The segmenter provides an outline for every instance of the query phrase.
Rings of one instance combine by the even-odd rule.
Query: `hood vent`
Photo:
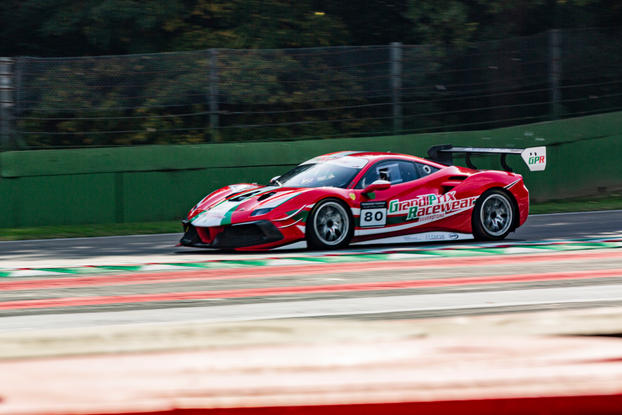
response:
[[[227,200],[234,202],[240,202],[245,200],[251,197],[260,192],[259,190],[255,190],[257,191],[247,192],[244,193]]]
[[[262,201],[276,194],[276,192],[268,192],[258,197],[257,201]]]

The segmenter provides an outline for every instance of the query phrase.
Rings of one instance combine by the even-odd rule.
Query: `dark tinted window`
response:
[[[420,169],[417,167],[417,163],[401,160],[391,160],[379,162],[372,166],[370,168],[356,186],[356,188],[361,189],[367,186],[377,180],[386,180],[391,182],[391,184],[396,184],[413,181],[421,177]]]
[[[440,169],[426,164],[420,163],[414,163],[417,167],[418,173],[420,177],[424,177],[435,172],[439,170]]]

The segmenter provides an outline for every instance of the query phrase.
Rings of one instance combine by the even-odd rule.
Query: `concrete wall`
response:
[[[267,182],[270,178],[307,159],[323,153],[344,150],[374,150],[424,155],[431,145],[446,144],[492,147],[515,147],[548,146],[547,171],[530,173],[518,155],[509,157],[508,162],[518,172],[524,175],[533,199],[539,201],[594,194],[605,189],[622,187],[622,112],[606,114],[492,130],[426,134],[285,142],[237,143],[117,148],[25,151],[0,153],[0,227],[166,220],[181,218],[192,205],[208,192],[227,184],[241,182]],[[496,159],[475,160],[481,168],[497,168]]]

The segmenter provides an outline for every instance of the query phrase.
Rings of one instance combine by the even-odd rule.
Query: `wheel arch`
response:
[[[510,202],[512,210],[512,222],[508,232],[513,232],[519,227],[520,223],[520,214],[519,210],[518,203],[515,196],[509,190],[504,187],[497,186],[493,185],[485,189],[480,195],[476,203],[477,208],[477,202],[484,199],[480,199],[488,192],[493,191],[497,191],[503,194],[507,197]],[[479,209],[473,208],[471,215],[471,227],[472,232],[475,232],[474,226],[475,220],[475,216],[479,214]]]
[[[350,242],[354,234],[355,226],[354,213],[353,215],[352,209],[345,198],[341,197],[338,195],[321,195],[323,196],[318,198],[313,204],[313,208],[309,211],[308,219],[305,224],[305,236],[309,244],[311,244],[310,238],[311,234],[310,230],[313,225],[312,221],[316,211],[323,203],[329,201],[333,201],[339,204],[343,207],[345,212],[348,216],[350,224],[349,231],[348,229],[349,236],[345,237],[348,242],[343,246],[347,246]]]
[[[328,194],[325,193],[319,194],[314,198],[312,200],[313,208],[309,211],[309,215],[312,212],[316,205],[317,205],[325,200],[330,199],[334,199],[343,205],[351,220],[354,220],[354,214],[352,210],[352,207],[349,202],[348,198],[341,194],[336,192]]]
[[[509,231],[514,231],[519,226],[520,220],[520,214],[517,200],[513,193],[504,187],[493,186],[485,191],[492,190],[496,190],[501,192],[507,195],[512,205],[513,211],[513,217],[512,224]]]
[[[309,218],[311,214],[316,207],[318,205],[326,200],[332,199],[338,202],[345,208],[346,212],[349,216],[349,217],[354,225],[354,214],[351,207],[346,198],[340,195],[336,194],[332,194],[330,195],[323,195],[317,198],[313,203],[313,208],[309,212]]]

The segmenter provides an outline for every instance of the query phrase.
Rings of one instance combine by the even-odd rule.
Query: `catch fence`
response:
[[[311,139],[484,129],[613,111],[622,109],[622,51],[619,47],[620,30],[587,29],[583,30],[555,30],[532,36],[476,43],[460,47],[451,47],[393,44],[389,45],[263,50],[210,49],[198,51],[136,55],[66,58],[40,58],[32,57],[0,58],[0,129],[2,150],[205,143]]]

